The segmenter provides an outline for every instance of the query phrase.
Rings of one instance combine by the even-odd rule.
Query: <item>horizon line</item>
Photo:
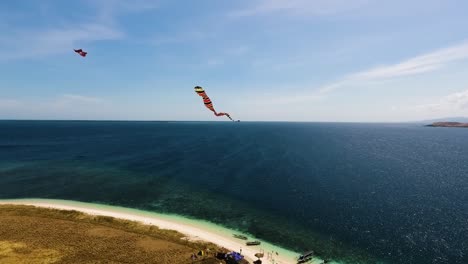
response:
[[[239,123],[236,121],[226,121],[204,120],[140,120],[118,119],[0,119],[0,121],[34,121],[38,122],[43,121],[69,122],[196,122],[229,123]],[[433,122],[434,118],[430,120],[404,121],[305,121],[283,120],[267,121],[263,120],[259,120],[239,121],[242,122],[251,122],[249,123],[257,122],[261,122],[268,123],[266,122],[275,123],[357,123],[380,124],[393,124],[412,123],[416,123]],[[441,119],[445,119],[443,118],[437,118],[437,120]],[[452,118],[445,118],[447,119],[454,119]],[[457,117],[460,118],[465,118],[463,117]]]

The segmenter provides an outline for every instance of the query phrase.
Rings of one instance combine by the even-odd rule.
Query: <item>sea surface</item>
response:
[[[468,129],[426,127],[420,124],[295,123],[255,122],[142,122],[87,121],[0,121],[0,199],[23,198],[63,199],[122,206],[162,213],[171,213],[206,220],[245,232],[293,251],[315,250],[320,257],[348,263],[468,263]]]

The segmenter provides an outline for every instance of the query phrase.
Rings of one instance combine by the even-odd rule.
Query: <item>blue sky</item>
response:
[[[388,122],[428,119],[450,116],[468,116],[468,2],[461,0],[379,0],[209,0],[185,1],[155,0],[18,0],[0,1],[0,119],[193,120],[225,121],[225,117],[216,117],[205,108],[193,89],[197,84],[204,87],[218,111],[230,113],[235,119],[269,121],[319,121]],[[89,53],[83,59],[72,51],[80,47]]]

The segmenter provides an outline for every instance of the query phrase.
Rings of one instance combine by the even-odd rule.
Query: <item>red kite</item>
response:
[[[86,52],[81,49],[75,50],[74,48],[74,51],[83,57],[86,57],[87,53],[88,52]]]

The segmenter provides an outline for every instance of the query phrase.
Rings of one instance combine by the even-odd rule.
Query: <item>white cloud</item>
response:
[[[450,119],[460,117],[462,117],[460,120],[466,119],[464,117],[468,117],[468,89],[437,98],[415,98],[403,105],[392,105],[385,114],[391,115],[391,119],[395,121],[408,121],[412,122],[418,120],[429,120],[441,118],[446,118]]]
[[[75,117],[98,114],[106,110],[110,104],[101,98],[72,94],[65,94],[52,98],[43,98],[32,100],[0,99],[0,118],[4,115],[11,117],[11,115],[29,118],[52,117],[68,118],[67,116]]]
[[[82,44],[96,41],[118,39],[123,37],[123,33],[106,25],[96,24],[84,24],[61,28],[50,29],[38,31],[21,30],[9,35],[8,40],[5,36],[1,38],[5,40],[0,45],[0,60],[6,60],[30,58],[41,57],[54,54],[59,54],[67,52],[71,52],[73,48],[78,48]]]
[[[0,99],[0,109],[12,109],[18,107],[22,105],[22,102],[17,100],[11,99]]]
[[[95,111],[99,111],[106,105],[106,101],[102,99],[95,97],[86,96],[74,94],[65,94],[63,95],[49,99],[32,102],[30,102],[32,108],[36,108],[43,112],[51,112],[64,114],[77,113],[87,113]]]
[[[152,40],[150,42],[156,45],[168,44],[179,43],[189,43],[198,40],[202,40],[205,36],[206,38],[206,34],[199,31],[196,31],[192,30],[190,31],[183,32],[175,35],[169,36],[158,36],[156,37]]]
[[[353,9],[361,6],[370,0],[355,0],[351,1],[347,0],[259,0],[251,7],[241,10],[235,11],[230,13],[229,16],[234,17],[242,17],[267,14],[281,12],[286,12],[296,14],[317,16],[330,15],[353,10]]]
[[[73,94],[64,94],[66,95],[62,95],[57,102],[69,104],[79,103],[82,104],[98,104],[104,102],[102,99],[94,97],[85,96]]]
[[[439,50],[431,53],[416,57],[394,65],[378,67],[361,73],[355,74],[352,78],[365,80],[376,79],[394,78],[395,77],[410,75],[434,71],[444,66],[448,63],[468,58],[468,42],[461,43],[462,44]]]
[[[426,54],[414,57],[393,65],[381,66],[373,68],[360,72],[347,75],[340,80],[323,86],[310,93],[298,94],[286,97],[282,97],[280,100],[284,102],[295,103],[307,101],[313,98],[322,98],[334,91],[343,87],[360,86],[373,82],[382,82],[401,77],[416,75],[432,72],[442,68],[451,63],[468,59],[468,40],[458,45],[442,49]],[[293,91],[295,89],[289,89],[289,91]]]
[[[96,8],[98,13],[97,17],[100,22],[107,23],[114,23],[117,16],[125,14],[133,13],[137,13],[151,10],[155,9],[159,7],[159,0],[134,0],[130,1],[126,0],[87,0],[88,4]]]
[[[461,113],[468,114],[468,90],[455,93],[443,97],[435,103],[418,105],[413,108],[418,111],[435,113],[448,114],[459,114]]]
[[[241,18],[255,16],[269,15],[273,16],[284,15],[299,17],[328,17],[345,18],[352,17],[360,19],[371,18],[390,18],[413,17],[418,14],[419,19],[426,15],[432,15],[436,12],[440,12],[448,9],[446,8],[460,5],[455,1],[430,0],[420,1],[415,1],[395,0],[391,1],[371,0],[250,0],[250,6],[228,13],[228,17],[237,18]]]
[[[4,30],[0,35],[0,61],[43,57],[50,55],[66,53],[71,51],[75,48],[80,48],[84,45],[97,41],[122,39],[126,34],[116,25],[116,19],[118,15],[136,12],[140,12],[156,8],[158,1],[144,0],[133,1],[115,0],[94,0],[87,3],[93,7],[96,14],[92,19],[87,18],[85,13],[82,21],[74,21],[64,25],[53,27],[36,27],[28,28],[20,27],[15,23],[9,23],[8,30]],[[67,17],[62,17],[59,21]]]

